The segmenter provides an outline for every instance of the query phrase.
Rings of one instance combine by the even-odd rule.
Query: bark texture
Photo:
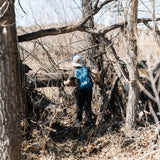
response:
[[[85,33],[86,47],[89,48],[90,48],[92,49],[88,49],[87,54],[87,64],[88,66],[92,66],[92,68],[95,64],[95,60],[94,62],[93,56],[95,55],[95,48],[92,48],[91,47],[95,45],[95,35],[91,33]],[[82,0],[82,14],[84,19],[87,19],[85,18],[89,17],[88,21],[86,22],[85,27],[89,28],[90,29],[94,28],[94,24],[92,12],[92,0]]]
[[[139,93],[139,89],[137,85],[136,80],[138,79],[137,62],[137,41],[136,37],[137,31],[137,12],[138,0],[132,0],[134,1],[130,1],[129,12],[128,31],[128,37],[129,49],[127,53],[127,66],[129,73],[129,95],[127,108],[126,113],[126,127],[129,129],[133,128],[135,126],[136,122],[136,114],[138,102]]]
[[[21,141],[20,118],[21,100],[20,69],[19,64],[20,58],[18,53],[17,44],[17,39],[15,21],[14,4],[14,0],[7,1],[5,0],[1,0],[0,3],[1,10],[0,25],[0,159],[3,160],[20,160],[21,158]]]

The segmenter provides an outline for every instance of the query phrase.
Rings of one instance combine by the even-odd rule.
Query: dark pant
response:
[[[76,113],[77,111],[77,117],[76,117],[79,121],[83,121],[82,120],[83,107],[84,107],[85,113],[85,123],[87,124],[91,124],[92,118],[91,102],[92,100],[92,91],[88,91],[90,92],[76,90],[75,93],[75,99],[77,107]]]

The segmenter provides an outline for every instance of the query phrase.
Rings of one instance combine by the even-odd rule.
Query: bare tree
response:
[[[130,129],[135,126],[136,120],[136,114],[138,102],[139,93],[139,89],[137,85],[136,80],[138,79],[137,62],[137,24],[137,14],[138,0],[131,0],[129,4],[129,12],[128,31],[128,43],[127,62],[127,66],[129,73],[129,94],[127,107],[126,114],[126,125],[128,129]]]
[[[92,13],[92,0],[82,0],[82,14],[84,19],[88,17],[89,15],[89,18],[85,25],[85,27],[92,29],[94,28],[94,21]],[[90,33],[85,33],[86,47],[89,48],[93,46],[94,46],[94,41],[95,39],[94,34]],[[93,56],[95,53],[95,48],[90,48],[92,49],[88,49],[87,53],[88,61],[87,60],[88,66],[92,66],[94,65],[94,61]]]
[[[0,33],[0,139],[0,154],[1,160],[20,160],[21,158],[21,137],[20,120],[21,100],[21,96],[20,73],[20,59],[17,47],[17,40],[15,20],[14,5],[14,0],[6,1],[7,0],[3,0],[1,1],[0,2]]]

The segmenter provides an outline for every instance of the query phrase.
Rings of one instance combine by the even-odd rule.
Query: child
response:
[[[89,128],[91,127],[92,119],[91,100],[92,102],[92,85],[93,87],[92,81],[89,74],[90,72],[94,74],[96,77],[96,81],[99,82],[100,80],[100,76],[97,70],[91,70],[82,65],[81,57],[77,55],[76,55],[72,57],[72,65],[74,69],[73,69],[68,78],[67,81],[64,81],[64,85],[68,86],[74,82],[76,83],[75,96],[75,100],[77,108],[76,110],[77,116],[76,114],[76,119],[75,124],[79,126],[80,124],[81,126],[82,118],[83,108],[84,106],[85,114],[85,126],[89,127]]]

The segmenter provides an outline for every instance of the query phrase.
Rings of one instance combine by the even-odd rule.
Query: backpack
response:
[[[92,89],[93,84],[92,83],[91,79],[89,75],[88,69],[84,66],[80,67],[82,68],[76,68],[75,71],[76,76],[78,83],[78,89],[80,90],[87,91],[91,91]]]

